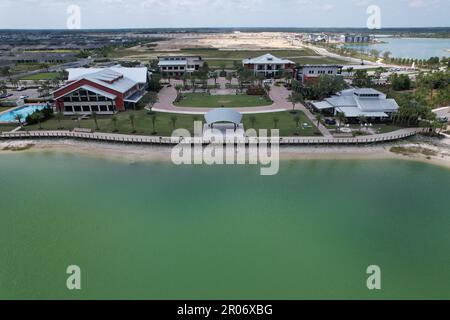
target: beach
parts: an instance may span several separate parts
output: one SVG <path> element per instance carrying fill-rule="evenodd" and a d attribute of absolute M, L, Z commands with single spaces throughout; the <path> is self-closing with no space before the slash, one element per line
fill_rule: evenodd
<path fill-rule="evenodd" d="M 284 161 L 297 160 L 371 160 L 392 159 L 417 161 L 450 168 L 450 138 L 436 139 L 421 137 L 413 140 L 373 145 L 357 146 L 280 146 L 280 160 Z M 80 141 L 68 139 L 61 140 L 55 139 L 48 140 L 22 140 L 0 141 L 0 155 L 12 154 L 20 152 L 31 153 L 58 153 L 88 156 L 98 158 L 105 158 L 132 163 L 137 162 L 170 162 L 172 148 L 167 146 L 159 146 L 118 144 Z"/>

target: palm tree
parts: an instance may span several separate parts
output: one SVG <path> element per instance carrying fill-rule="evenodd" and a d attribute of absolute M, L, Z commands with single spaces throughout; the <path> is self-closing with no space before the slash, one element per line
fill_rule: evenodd
<path fill-rule="evenodd" d="M 157 115 L 155 114 L 154 113 L 151 117 L 153 131 L 152 134 L 156 134 L 157 130 L 156 132 L 156 127 Z"/>
<path fill-rule="evenodd" d="M 176 116 L 172 116 L 170 119 L 173 129 L 174 130 L 175 130 L 176 124 L 176 123 L 178 119 Z"/>
<path fill-rule="evenodd" d="M 62 116 L 61 109 L 60 111 L 59 107 L 56 115 L 59 127 L 58 128 L 58 129 L 62 129 L 61 120 Z"/>
<path fill-rule="evenodd" d="M 97 114 L 96 112 L 92 112 L 92 117 L 94 121 L 96 128 L 96 130 L 99 130 L 97 115 Z"/>
<path fill-rule="evenodd" d="M 23 128 L 22 117 L 22 115 L 18 114 L 15 116 L 15 120 L 17 120 L 19 124 L 20 127 Z"/>
<path fill-rule="evenodd" d="M 336 115 L 337 120 L 338 118 L 339 123 L 339 127 L 341 127 L 342 123 L 345 123 L 346 119 L 345 113 L 341 112 L 338 112 Z"/>
<path fill-rule="evenodd" d="M 323 118 L 323 115 L 321 113 L 317 113 L 319 114 L 315 114 L 317 115 L 315 116 L 317 121 L 317 127 L 319 127 L 321 122 L 322 122 Z"/>
<path fill-rule="evenodd" d="M 135 115 L 136 114 L 133 113 L 129 114 L 129 118 L 132 129 L 132 133 L 135 133 L 136 132 L 135 127 Z"/>
<path fill-rule="evenodd" d="M 111 119 L 112 123 L 113 121 L 114 128 L 114 132 L 118 132 L 117 125 L 118 120 L 117 116 L 113 116 Z"/>
<path fill-rule="evenodd" d="M 288 98 L 288 101 L 291 102 L 293 107 L 292 111 L 295 111 L 295 105 L 303 101 L 303 96 L 299 93 L 294 92 L 290 94 Z"/>
<path fill-rule="evenodd" d="M 251 116 L 250 119 L 251 125 L 254 130 L 256 125 L 257 120 L 255 116 Z"/>
<path fill-rule="evenodd" d="M 229 81 L 231 87 L 233 77 L 232 73 L 227 73 L 226 78 L 227 81 Z"/>
<path fill-rule="evenodd" d="M 75 113 L 76 120 L 78 125 L 78 128 L 81 128 L 80 119 L 80 114 L 79 113 Z"/>
<path fill-rule="evenodd" d="M 277 129 L 278 128 L 279 120 L 278 118 L 275 118 L 273 119 L 274 129 Z"/>

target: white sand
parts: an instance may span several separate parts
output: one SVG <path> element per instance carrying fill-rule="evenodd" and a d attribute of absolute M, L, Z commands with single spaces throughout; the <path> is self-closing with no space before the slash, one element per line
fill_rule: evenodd
<path fill-rule="evenodd" d="M 450 168 L 450 138 L 435 143 L 426 141 L 414 143 L 407 143 L 401 142 L 390 144 L 368 146 L 297 146 L 280 148 L 280 160 L 338 160 L 365 159 L 369 160 L 380 159 L 394 159 L 418 161 Z M 54 140 L 0 141 L 0 155 L 13 154 L 21 152 L 32 153 L 46 153 L 50 152 L 77 155 L 90 156 L 97 158 L 105 158 L 128 162 L 146 162 L 151 161 L 164 162 L 171 161 L 171 148 L 166 146 L 131 145 L 90 142 L 71 140 Z M 401 154 L 391 152 L 391 148 L 396 146 L 401 147 L 405 150 L 415 150 Z"/>

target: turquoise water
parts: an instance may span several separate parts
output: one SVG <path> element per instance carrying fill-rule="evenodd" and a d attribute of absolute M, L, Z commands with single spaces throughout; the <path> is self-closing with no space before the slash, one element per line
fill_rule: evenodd
<path fill-rule="evenodd" d="M 22 121 L 24 121 L 28 115 L 32 114 L 36 111 L 42 110 L 47 106 L 45 105 L 28 105 L 8 112 L 1 115 L 0 116 L 0 122 L 17 122 L 16 118 L 18 114 L 19 115 L 21 116 Z"/>
<path fill-rule="evenodd" d="M 261 178 L 258 167 L 178 167 L 162 163 L 126 163 L 60 154 L 14 154 L 0 157 L 0 299 L 93 299 L 97 298 L 130 299 L 378 299 L 450 298 L 450 221 L 449 198 L 450 170 L 419 163 L 385 160 L 363 161 L 288 161 L 281 164 L 280 175 Z M 366 267 L 375 264 L 382 268 L 382 291 L 369 292 L 366 287 Z M 66 267 L 75 264 L 82 269 L 82 290 L 74 293 L 66 289 Z"/>
<path fill-rule="evenodd" d="M 439 57 L 450 56 L 450 39 L 405 38 L 383 38 L 385 37 L 379 39 L 388 43 L 365 45 L 350 45 L 347 47 L 368 52 L 369 50 L 374 49 L 384 52 L 389 51 L 391 52 L 393 57 L 409 58 L 416 59 L 428 59 L 431 57 Z"/>

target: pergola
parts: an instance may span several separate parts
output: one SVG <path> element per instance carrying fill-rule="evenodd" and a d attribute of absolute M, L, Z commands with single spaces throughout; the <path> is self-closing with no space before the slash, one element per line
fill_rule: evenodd
<path fill-rule="evenodd" d="M 230 123 L 234 124 L 234 127 L 235 131 L 242 121 L 242 114 L 232 109 L 226 108 L 217 108 L 205 114 L 205 119 L 208 126 L 208 127 L 213 128 L 215 123 Z"/>

